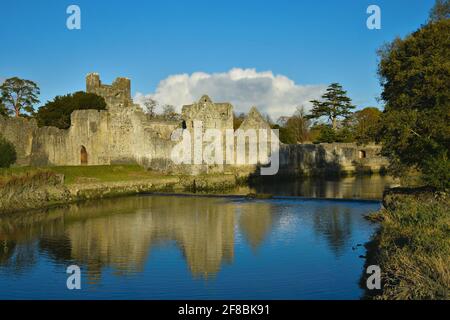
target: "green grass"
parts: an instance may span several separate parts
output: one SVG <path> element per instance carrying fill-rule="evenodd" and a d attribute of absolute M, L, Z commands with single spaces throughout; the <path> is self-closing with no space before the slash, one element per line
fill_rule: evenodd
<path fill-rule="evenodd" d="M 158 175 L 149 171 L 137 165 L 107 165 L 103 166 L 71 166 L 53 167 L 51 170 L 65 175 L 65 184 L 93 182 L 102 182 L 125 181 L 139 180 L 151 178 L 154 178 Z"/>
<path fill-rule="evenodd" d="M 381 267 L 383 284 L 382 294 L 374 297 L 378 299 L 450 299 L 450 202 L 446 194 L 429 194 L 425 196 L 396 196 L 390 200 L 388 207 L 370 216 L 370 218 L 381 222 L 381 228 L 374 240 L 375 251 L 372 258 L 371 264 L 377 264 Z"/>
<path fill-rule="evenodd" d="M 65 175 L 65 184 L 101 182 L 128 181 L 150 179 L 154 179 L 163 177 L 166 175 L 145 170 L 145 169 L 137 165 L 106 165 L 102 166 L 70 166 L 50 167 L 46 167 L 45 170 Z M 0 169 L 0 179 L 4 177 L 29 174 L 42 169 L 31 167 L 13 167 L 15 168 Z"/>

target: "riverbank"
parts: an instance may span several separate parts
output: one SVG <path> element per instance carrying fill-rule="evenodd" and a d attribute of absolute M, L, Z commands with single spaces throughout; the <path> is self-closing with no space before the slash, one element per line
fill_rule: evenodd
<path fill-rule="evenodd" d="M 42 169 L 30 168 L 13 168 L 0 171 L 0 214 L 19 211 L 57 206 L 80 201 L 106 198 L 144 193 L 159 192 L 219 192 L 234 188 L 240 180 L 232 175 L 169 176 L 145 170 L 138 166 L 118 165 L 116 166 L 60 167 Z"/>
<path fill-rule="evenodd" d="M 450 294 L 450 202 L 447 194 L 424 189 L 406 189 L 396 188 L 385 192 L 383 199 L 383 209 L 370 215 L 369 219 L 380 223 L 380 229 L 371 241 L 366 245 L 368 252 L 366 267 L 370 265 L 379 265 L 382 273 L 382 291 L 366 291 L 366 298 L 387 300 L 432 299 L 449 300 Z M 365 288 L 366 276 L 363 276 L 361 283 Z"/>

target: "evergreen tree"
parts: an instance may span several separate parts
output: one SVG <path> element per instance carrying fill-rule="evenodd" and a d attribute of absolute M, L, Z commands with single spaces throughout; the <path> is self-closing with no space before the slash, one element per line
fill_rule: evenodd
<path fill-rule="evenodd" d="M 430 15 L 429 20 L 433 22 L 434 22 L 450 18 L 450 1 L 448 0 L 437 0 L 430 13 Z"/>
<path fill-rule="evenodd" d="M 10 114 L 11 113 L 2 102 L 0 99 L 0 116 L 8 117 Z"/>
<path fill-rule="evenodd" d="M 311 113 L 308 117 L 312 119 L 316 118 L 327 117 L 330 122 L 331 122 L 333 131 L 337 129 L 337 120 L 340 118 L 347 118 L 353 113 L 350 111 L 356 107 L 351 104 L 351 99 L 347 96 L 347 92 L 343 89 L 341 85 L 337 83 L 332 83 L 327 89 L 327 91 L 322 97 L 321 101 L 315 100 L 311 101 L 313 107 Z"/>
<path fill-rule="evenodd" d="M 106 109 L 106 103 L 104 98 L 92 93 L 88 93 L 81 91 L 62 96 L 56 96 L 53 100 L 48 102 L 37 111 L 36 118 L 39 126 L 53 126 L 62 129 L 68 129 L 71 124 L 70 118 L 73 111 L 83 109 L 91 109 L 102 110 Z"/>
<path fill-rule="evenodd" d="M 0 86 L 1 100 L 3 104 L 6 109 L 14 112 L 16 117 L 21 116 L 23 110 L 29 113 L 34 113 L 33 105 L 39 102 L 38 98 L 37 98 L 40 93 L 39 87 L 33 81 L 21 79 L 17 77 L 13 77 L 5 80 Z"/>

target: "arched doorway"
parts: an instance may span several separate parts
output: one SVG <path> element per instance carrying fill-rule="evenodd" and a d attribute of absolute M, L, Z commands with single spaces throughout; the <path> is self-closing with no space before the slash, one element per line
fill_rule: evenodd
<path fill-rule="evenodd" d="M 81 146 L 80 157 L 81 161 L 81 165 L 87 165 L 88 163 L 88 154 L 85 147 L 83 146 Z"/>
<path fill-rule="evenodd" d="M 359 150 L 359 159 L 363 159 L 366 158 L 366 151 L 362 150 Z"/>

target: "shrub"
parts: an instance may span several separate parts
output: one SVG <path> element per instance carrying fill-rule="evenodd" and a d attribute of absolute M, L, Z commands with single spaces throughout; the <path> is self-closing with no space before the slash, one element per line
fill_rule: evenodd
<path fill-rule="evenodd" d="M 36 118 L 39 126 L 53 126 L 62 129 L 68 129 L 71 124 L 71 115 L 73 111 L 78 110 L 90 109 L 99 110 L 106 110 L 106 103 L 104 98 L 92 93 L 86 93 L 81 91 L 62 96 L 56 96 L 53 101 L 48 101 L 44 106 L 40 107 L 36 115 Z"/>
<path fill-rule="evenodd" d="M 424 299 L 437 299 L 448 300 L 450 296 L 450 242 L 449 235 L 450 225 L 449 200 L 445 193 L 424 192 L 397 194 L 385 194 L 386 207 L 379 212 L 370 216 L 371 219 L 381 221 L 381 227 L 369 249 L 368 256 L 370 263 L 379 265 L 382 271 L 383 288 L 381 294 L 371 297 L 375 299 L 397 300 Z M 367 291 L 368 296 L 373 294 Z"/>
<path fill-rule="evenodd" d="M 450 159 L 448 159 L 447 152 L 444 153 L 438 156 L 429 158 L 430 159 L 425 160 L 425 165 L 422 171 L 422 179 L 425 185 L 432 186 L 440 190 L 450 189 Z"/>
<path fill-rule="evenodd" d="M 319 134 L 317 138 L 314 142 L 319 143 L 331 143 L 336 141 L 336 132 L 330 126 L 324 125 L 321 125 L 316 127 L 316 128 L 319 132 Z"/>
<path fill-rule="evenodd" d="M 0 167 L 9 167 L 13 164 L 14 164 L 17 158 L 16 150 L 15 149 L 14 145 L 5 139 L 1 136 L 0 137 Z"/>

